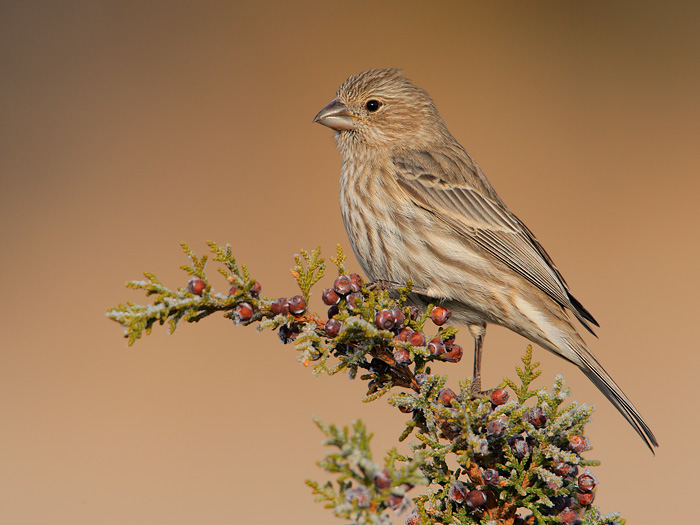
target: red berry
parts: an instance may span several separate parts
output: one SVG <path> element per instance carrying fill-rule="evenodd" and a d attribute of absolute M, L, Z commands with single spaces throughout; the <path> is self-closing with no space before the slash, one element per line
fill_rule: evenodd
<path fill-rule="evenodd" d="M 352 290 L 354 292 L 360 292 L 362 288 L 363 282 L 363 281 L 359 274 L 355 273 L 353 273 L 348 276 L 351 282 Z"/>
<path fill-rule="evenodd" d="M 406 516 L 405 521 L 405 525 L 421 525 L 421 520 L 420 515 L 418 509 L 418 507 L 414 507 L 414 508 L 411 513 Z"/>
<path fill-rule="evenodd" d="M 452 407 L 451 401 L 457 397 L 455 393 L 452 389 L 448 388 L 444 388 L 439 391 L 438 397 L 438 401 L 442 404 L 447 407 Z"/>
<path fill-rule="evenodd" d="M 526 412 L 525 419 L 536 428 L 541 428 L 545 425 L 547 421 L 547 417 L 542 409 L 537 407 Z"/>
<path fill-rule="evenodd" d="M 347 296 L 346 304 L 347 302 L 347 308 L 352 311 L 356 311 L 360 308 L 363 303 L 364 298 L 361 293 L 354 292 Z"/>
<path fill-rule="evenodd" d="M 471 490 L 467 495 L 465 499 L 465 503 L 470 507 L 474 508 L 475 507 L 479 507 L 486 503 L 487 498 L 484 492 L 477 490 Z"/>
<path fill-rule="evenodd" d="M 562 524 L 567 525 L 575 525 L 581 523 L 579 515 L 576 511 L 567 508 L 558 515 Z"/>
<path fill-rule="evenodd" d="M 482 478 L 485 484 L 494 486 L 498 486 L 500 481 L 500 476 L 498 472 L 494 469 L 488 469 L 484 470 L 482 474 Z"/>
<path fill-rule="evenodd" d="M 250 291 L 251 296 L 256 297 L 258 297 L 261 291 L 261 284 L 257 281 L 251 286 Z"/>
<path fill-rule="evenodd" d="M 231 287 L 228 293 L 228 295 L 229 297 L 235 295 L 238 291 L 239 290 L 237 286 L 236 287 L 235 285 Z"/>
<path fill-rule="evenodd" d="M 253 307 L 249 303 L 243 302 L 236 306 L 235 311 L 235 321 L 243 323 L 250 321 L 253 315 Z"/>
<path fill-rule="evenodd" d="M 409 342 L 412 346 L 416 347 L 425 346 L 426 342 L 424 333 L 418 332 L 414 332 L 410 335 L 409 340 Z"/>
<path fill-rule="evenodd" d="M 413 409 L 409 407 L 403 406 L 398 406 L 399 410 L 403 413 L 412 413 L 413 411 Z"/>
<path fill-rule="evenodd" d="M 397 365 L 408 364 L 412 362 L 409 351 L 403 348 L 398 348 L 393 351 L 393 356 L 395 361 Z"/>
<path fill-rule="evenodd" d="M 374 483 L 377 489 L 386 489 L 390 487 L 392 482 L 391 477 L 389 473 L 386 469 L 384 469 L 377 473 L 374 477 Z"/>
<path fill-rule="evenodd" d="M 505 424 L 502 420 L 494 419 L 487 424 L 486 430 L 487 436 L 493 438 L 497 438 L 502 436 L 505 430 Z"/>
<path fill-rule="evenodd" d="M 586 492 L 582 493 L 577 493 L 577 499 L 579 504 L 583 507 L 590 505 L 593 501 L 595 497 L 595 493 L 591 492 Z"/>
<path fill-rule="evenodd" d="M 435 357 L 443 355 L 445 352 L 445 347 L 440 337 L 437 337 L 431 341 L 428 345 L 429 350 L 431 355 Z"/>
<path fill-rule="evenodd" d="M 206 283 L 201 279 L 197 278 L 193 278 L 188 282 L 187 289 L 190 293 L 201 297 L 206 287 Z"/>
<path fill-rule="evenodd" d="M 403 327 L 398 333 L 395 337 L 398 341 L 404 342 L 408 342 L 411 335 L 414 333 L 412 329 L 408 327 Z"/>
<path fill-rule="evenodd" d="M 570 439 L 569 444 L 569 449 L 578 454 L 579 454 L 591 447 L 589 441 L 585 436 L 575 436 Z"/>
<path fill-rule="evenodd" d="M 566 477 L 574 471 L 574 466 L 570 464 L 563 462 L 555 462 L 551 469 L 553 473 L 561 477 Z"/>
<path fill-rule="evenodd" d="M 335 319 L 329 319 L 325 324 L 324 329 L 328 337 L 334 338 L 338 336 L 342 327 L 342 323 Z"/>
<path fill-rule="evenodd" d="M 394 319 L 395 325 L 396 327 L 400 327 L 402 326 L 404 322 L 406 317 L 402 310 L 397 307 L 394 307 L 390 309 L 390 311 Z"/>
<path fill-rule="evenodd" d="M 339 276 L 335 281 L 333 287 L 336 292 L 341 295 L 347 295 L 352 292 L 352 282 L 348 276 Z"/>
<path fill-rule="evenodd" d="M 375 315 L 375 323 L 377 327 L 383 330 L 391 330 L 394 325 L 394 318 L 390 310 L 382 310 Z"/>
<path fill-rule="evenodd" d="M 271 312 L 275 315 L 286 315 L 289 310 L 289 306 L 288 302 L 286 298 L 282 297 L 275 300 L 271 303 L 270 308 Z"/>
<path fill-rule="evenodd" d="M 456 503 L 461 504 L 465 499 L 467 495 L 467 491 L 463 483 L 459 480 L 455 480 L 452 484 L 448 492 L 448 498 L 452 501 Z"/>
<path fill-rule="evenodd" d="M 431 319 L 437 326 L 441 326 L 446 323 L 451 315 L 451 311 L 444 307 L 438 306 L 433 309 L 431 313 Z"/>
<path fill-rule="evenodd" d="M 327 305 L 331 306 L 336 304 L 340 301 L 340 297 L 333 288 L 325 288 L 322 293 L 322 301 Z"/>
<path fill-rule="evenodd" d="M 577 478 L 577 485 L 578 489 L 584 492 L 589 492 L 593 490 L 596 485 L 596 481 L 592 474 L 588 471 L 584 471 L 584 473 Z"/>
<path fill-rule="evenodd" d="M 404 496 L 395 494 L 391 493 L 387 499 L 387 501 L 388 505 L 395 511 L 400 508 L 404 501 Z"/>
<path fill-rule="evenodd" d="M 294 315 L 301 315 L 306 309 L 306 302 L 303 296 L 297 295 L 289 299 L 288 304 L 288 308 L 290 313 Z"/>
<path fill-rule="evenodd" d="M 408 309 L 409 316 L 412 321 L 414 321 L 419 317 L 419 313 L 420 313 L 417 307 L 413 306 L 409 306 Z"/>
<path fill-rule="evenodd" d="M 445 360 L 449 362 L 456 363 L 460 361 L 462 357 L 463 353 L 463 349 L 460 345 L 454 344 L 445 352 L 444 356 Z"/>
<path fill-rule="evenodd" d="M 497 406 L 506 403 L 509 397 L 508 393 L 504 388 L 499 388 L 494 390 L 491 394 L 490 399 L 492 404 Z"/>
<path fill-rule="evenodd" d="M 347 503 L 356 503 L 358 507 L 363 508 L 369 507 L 371 499 L 369 491 L 365 486 L 361 485 L 360 486 L 351 488 L 345 491 L 345 499 Z"/>

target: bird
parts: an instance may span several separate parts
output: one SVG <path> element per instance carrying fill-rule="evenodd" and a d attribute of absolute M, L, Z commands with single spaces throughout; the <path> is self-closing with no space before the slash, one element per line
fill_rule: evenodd
<path fill-rule="evenodd" d="M 584 343 L 569 316 L 569 311 L 585 329 L 595 335 L 591 325 L 600 326 L 587 309 L 572 295 L 566 281 L 534 234 L 504 203 L 472 157 L 449 132 L 429 94 L 403 75 L 401 68 L 371 69 L 349 77 L 338 89 L 333 100 L 317 113 L 313 121 L 332 129 L 341 158 L 340 185 L 340 205 L 343 222 L 354 253 L 364 272 L 374 282 L 413 284 L 413 300 L 425 306 L 435 301 L 453 311 L 453 320 L 465 324 L 474 339 L 474 360 L 473 393 L 481 388 L 481 357 L 487 323 L 503 326 L 577 366 L 626 419 L 653 453 L 658 442 L 646 421 Z"/>

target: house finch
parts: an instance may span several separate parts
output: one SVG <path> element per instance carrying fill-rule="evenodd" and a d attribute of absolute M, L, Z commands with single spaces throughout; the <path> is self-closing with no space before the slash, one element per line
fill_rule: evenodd
<path fill-rule="evenodd" d="M 507 208 L 474 160 L 449 132 L 429 95 L 394 69 L 376 69 L 350 77 L 339 88 L 333 101 L 319 112 L 314 121 L 336 130 L 335 137 L 341 155 L 340 200 L 343 220 L 356 257 L 371 280 L 402 284 L 411 279 L 417 292 L 411 299 L 424 305 L 436 300 L 453 311 L 453 318 L 466 324 L 475 340 L 474 388 L 479 391 L 481 350 L 487 322 L 502 325 L 578 366 L 628 421 L 651 449 L 659 444 L 644 419 L 588 349 L 568 318 L 567 309 L 593 334 L 589 324 L 599 325 L 592 316 L 571 294 L 564 279 L 532 232 Z"/>

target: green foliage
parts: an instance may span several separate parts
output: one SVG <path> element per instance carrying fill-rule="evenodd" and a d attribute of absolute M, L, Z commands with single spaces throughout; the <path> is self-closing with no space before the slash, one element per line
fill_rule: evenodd
<path fill-rule="evenodd" d="M 261 286 L 234 257 L 230 246 L 207 243 L 228 290 L 226 294 L 217 292 L 206 274 L 207 256 L 198 257 L 185 243 L 181 244 L 190 264 L 180 267 L 194 280 L 187 286 L 170 290 L 151 273 L 145 273 L 145 280 L 127 282 L 127 287 L 144 291 L 154 301 L 146 306 L 128 302 L 111 309 L 106 315 L 123 326 L 129 346 L 156 324 L 166 324 L 172 333 L 181 321 L 196 322 L 218 311 L 238 324 L 255 324 L 258 330 L 276 330 L 282 341 L 295 349 L 299 361 L 317 374 L 345 372 L 368 382 L 365 403 L 387 396 L 389 404 L 407 414 L 407 421 L 398 441 L 412 439 L 404 456 L 394 448 L 385 454 L 382 466 L 373 461 L 370 446 L 371 436 L 359 420 L 351 429 L 316 422 L 333 450 L 318 464 L 336 479 L 327 483 L 307 482 L 317 497 L 339 517 L 361 524 L 384 524 L 411 507 L 406 523 L 445 524 L 560 523 L 561 513 L 575 511 L 585 525 L 624 524 L 616 514 L 601 517 L 592 502 L 593 494 L 578 487 L 582 469 L 598 464 L 580 454 L 587 448 L 583 427 L 590 421 L 592 407 L 564 402 L 570 392 L 559 375 L 550 390 L 531 387 L 540 374 L 530 346 L 516 371 L 518 381 L 505 378 L 501 386 L 511 388 L 516 398 L 504 403 L 486 398 L 472 398 L 470 380 L 461 381 L 455 392 L 447 387 L 449 377 L 432 373 L 431 366 L 444 366 L 448 354 L 432 353 L 428 342 L 441 339 L 449 352 L 456 348 L 457 328 L 448 325 L 437 327 L 431 323 L 432 303 L 421 312 L 412 307 L 412 283 L 390 289 L 362 284 L 358 276 L 354 277 L 352 292 L 339 292 L 327 318 L 312 313 L 307 305 L 313 288 L 324 276 L 325 264 L 318 249 L 295 256 L 296 265 L 292 272 L 307 308 L 292 314 L 284 297 L 273 301 L 260 296 Z M 341 277 L 346 275 L 345 256 L 340 246 L 332 259 Z M 377 315 L 391 315 L 390 328 L 381 328 Z"/>
<path fill-rule="evenodd" d="M 308 301 L 311 287 L 317 283 L 323 276 L 325 271 L 325 262 L 320 256 L 321 250 L 320 247 L 309 253 L 304 250 L 300 250 L 302 256 L 295 255 L 296 266 L 291 272 L 295 278 L 305 300 Z"/>

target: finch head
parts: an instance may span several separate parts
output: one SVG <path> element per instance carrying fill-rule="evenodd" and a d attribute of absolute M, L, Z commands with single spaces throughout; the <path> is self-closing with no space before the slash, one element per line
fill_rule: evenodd
<path fill-rule="evenodd" d="M 394 147 L 406 140 L 411 140 L 412 147 L 430 144 L 437 139 L 449 134 L 430 96 L 423 90 L 401 75 L 401 69 L 390 68 L 369 70 L 349 78 L 340 86 L 333 101 L 317 114 L 314 121 L 336 130 L 336 138 L 342 147 L 342 141 L 351 141 L 355 147 L 362 145 L 375 148 Z M 348 130 L 352 133 L 339 133 Z"/>

